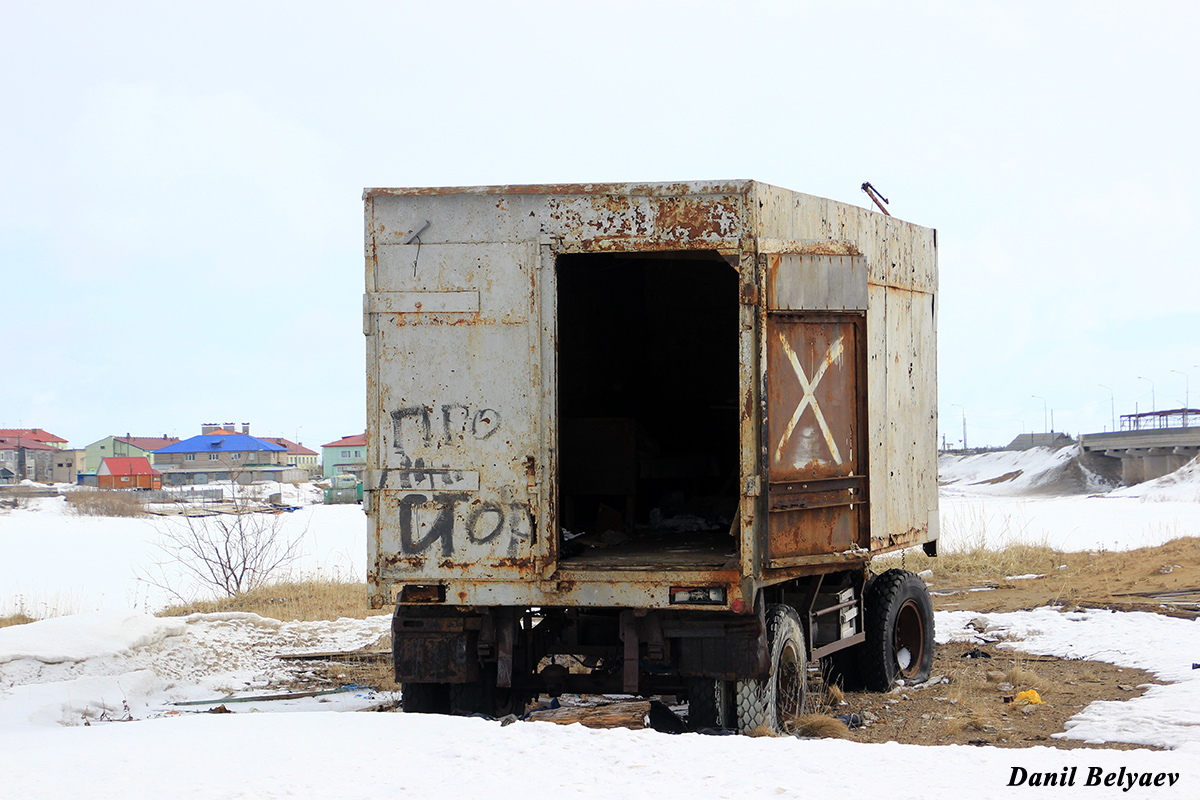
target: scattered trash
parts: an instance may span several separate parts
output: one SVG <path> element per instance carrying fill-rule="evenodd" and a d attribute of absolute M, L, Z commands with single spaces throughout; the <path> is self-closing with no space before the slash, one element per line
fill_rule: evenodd
<path fill-rule="evenodd" d="M 863 718 L 860 714 L 853 713 L 838 715 L 834 718 L 840 721 L 852 730 L 862 727 L 865 723 Z"/>
<path fill-rule="evenodd" d="M 676 714 L 662 702 L 657 700 L 650 700 L 648 712 L 645 719 L 648 727 L 660 732 L 674 734 L 685 733 L 688 729 L 686 723 Z"/>
<path fill-rule="evenodd" d="M 930 677 L 927 681 L 916 685 L 912 688 L 920 689 L 927 688 L 950 682 L 950 679 L 944 675 L 938 675 Z"/>
<path fill-rule="evenodd" d="M 1032 705 L 1038 705 L 1045 704 L 1040 695 L 1036 689 L 1030 689 L 1021 692 L 1016 695 L 1014 702 L 1020 704 L 1023 702 Z"/>
<path fill-rule="evenodd" d="M 962 654 L 961 658 L 969 658 L 978 659 L 980 658 L 989 659 L 993 658 L 990 654 L 977 648 L 976 648 Z"/>

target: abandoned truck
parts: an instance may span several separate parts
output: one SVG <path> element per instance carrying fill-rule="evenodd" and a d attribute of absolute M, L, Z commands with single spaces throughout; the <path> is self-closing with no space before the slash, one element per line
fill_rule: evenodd
<path fill-rule="evenodd" d="M 876 689 L 927 678 L 934 652 L 930 595 L 918 575 L 895 569 L 871 576 L 873 556 L 918 545 L 935 554 L 938 531 L 936 464 L 936 231 L 864 209 L 751 181 L 365 190 L 366 335 L 368 464 L 364 475 L 372 606 L 393 608 L 393 661 L 405 711 L 517 713 L 538 693 L 620 693 L 687 697 L 691 725 L 783 731 L 804 706 L 809 679 L 820 671 Z"/>

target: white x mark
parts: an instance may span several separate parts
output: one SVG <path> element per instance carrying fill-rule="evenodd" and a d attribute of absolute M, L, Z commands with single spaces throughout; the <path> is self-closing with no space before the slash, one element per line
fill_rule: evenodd
<path fill-rule="evenodd" d="M 836 464 L 841 465 L 842 461 L 838 447 L 815 397 L 814 393 L 825 373 L 832 363 L 841 356 L 843 349 L 843 337 L 839 336 L 837 340 L 831 344 L 820 366 L 815 373 L 810 383 L 801 365 L 787 338 L 780 330 L 778 333 L 785 352 L 803 390 L 803 396 L 787 425 L 780 440 L 775 453 L 775 461 L 780 460 L 784 449 L 805 409 L 810 406 L 824 436 Z"/>

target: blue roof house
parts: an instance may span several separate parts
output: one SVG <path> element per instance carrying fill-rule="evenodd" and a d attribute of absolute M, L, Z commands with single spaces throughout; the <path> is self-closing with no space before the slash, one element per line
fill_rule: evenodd
<path fill-rule="evenodd" d="M 155 450 L 155 467 L 163 472 L 163 485 L 183 485 L 204 484 L 215 481 L 234 481 L 240 483 L 271 480 L 278 481 L 302 481 L 307 479 L 305 471 L 288 465 L 288 448 L 250 435 L 221 430 L 214 433 L 198 435 Z"/>

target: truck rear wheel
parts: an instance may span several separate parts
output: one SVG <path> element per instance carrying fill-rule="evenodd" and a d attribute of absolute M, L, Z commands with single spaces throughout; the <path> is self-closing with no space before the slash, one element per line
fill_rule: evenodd
<path fill-rule="evenodd" d="M 760 733 L 786 736 L 793 721 L 804 713 L 806 697 L 806 650 L 803 629 L 799 615 L 793 608 L 779 603 L 767 606 L 768 639 L 771 658 L 771 674 L 765 679 L 738 680 L 735 685 L 735 707 L 738 731 L 742 733 Z"/>
<path fill-rule="evenodd" d="M 875 578 L 868 587 L 864 600 L 866 620 L 866 638 L 861 666 L 866 687 L 875 691 L 888 691 L 900 678 L 911 684 L 928 680 L 932 669 L 934 645 L 934 625 L 932 603 L 926 586 L 919 576 L 905 570 L 888 570 Z"/>

